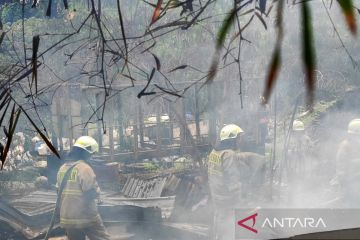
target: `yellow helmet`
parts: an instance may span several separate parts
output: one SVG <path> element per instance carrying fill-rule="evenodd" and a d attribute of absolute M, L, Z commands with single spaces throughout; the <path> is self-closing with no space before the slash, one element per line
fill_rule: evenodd
<path fill-rule="evenodd" d="M 352 119 L 348 125 L 348 133 L 353 134 L 360 135 L 360 119 L 353 119 L 353 121 Z"/>
<path fill-rule="evenodd" d="M 95 139 L 89 136 L 80 136 L 75 142 L 74 147 L 78 147 L 85 150 L 91 154 L 98 152 L 99 148 L 99 146 Z"/>
<path fill-rule="evenodd" d="M 293 131 L 303 131 L 305 130 L 304 123 L 302 121 L 298 120 L 294 120 L 293 125 L 292 127 Z"/>
<path fill-rule="evenodd" d="M 223 127 L 220 132 L 220 140 L 222 141 L 228 139 L 236 138 L 240 133 L 244 133 L 244 131 L 238 126 L 234 124 L 230 124 Z"/>
<path fill-rule="evenodd" d="M 37 136 L 36 136 L 32 138 L 31 141 L 33 143 L 35 143 L 42 140 Z"/>

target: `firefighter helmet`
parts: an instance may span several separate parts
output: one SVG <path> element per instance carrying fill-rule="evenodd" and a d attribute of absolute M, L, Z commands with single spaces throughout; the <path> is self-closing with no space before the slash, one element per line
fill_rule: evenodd
<path fill-rule="evenodd" d="M 348 125 L 348 133 L 353 134 L 360 135 L 360 119 L 353 119 L 353 121 L 352 119 Z"/>
<path fill-rule="evenodd" d="M 44 176 L 39 176 L 41 177 L 37 177 L 35 181 L 35 187 L 38 188 L 48 188 L 49 186 L 48 178 Z"/>
<path fill-rule="evenodd" d="M 36 136 L 32 138 L 31 141 L 33 143 L 35 143 L 41 141 L 41 139 L 37 136 Z"/>
<path fill-rule="evenodd" d="M 222 141 L 227 139 L 231 139 L 235 138 L 240 134 L 244 132 L 240 127 L 234 124 L 230 124 L 223 127 L 220 132 L 220 140 Z"/>
<path fill-rule="evenodd" d="M 74 147 L 77 147 L 87 151 L 88 153 L 92 154 L 99 151 L 99 146 L 95 139 L 89 136 L 80 136 L 75 142 Z"/>
<path fill-rule="evenodd" d="M 303 131 L 305 130 L 304 123 L 302 121 L 298 120 L 294 120 L 293 125 L 292 127 L 293 131 Z"/>

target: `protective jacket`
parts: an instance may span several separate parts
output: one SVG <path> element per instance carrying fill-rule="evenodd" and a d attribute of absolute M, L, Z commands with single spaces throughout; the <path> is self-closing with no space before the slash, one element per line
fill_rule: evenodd
<path fill-rule="evenodd" d="M 258 185 L 257 181 L 264 177 L 259 175 L 264 172 L 259 170 L 263 168 L 265 162 L 263 157 L 257 154 L 249 152 L 239 152 L 229 149 L 223 150 L 214 150 L 209 154 L 208 161 L 208 175 L 209 183 L 212 199 L 214 206 L 214 222 L 213 235 L 216 240 L 230 240 L 234 239 L 234 233 L 235 229 L 234 220 L 234 209 L 238 207 L 244 207 L 249 197 L 254 190 L 254 186 Z"/>
<path fill-rule="evenodd" d="M 64 176 L 68 168 L 75 164 L 75 166 L 71 171 L 71 173 L 62 193 L 60 207 L 60 225 L 64 228 L 84 228 L 92 225 L 98 223 L 101 219 L 98 212 L 96 201 L 96 197 L 101 193 L 97 183 L 95 174 L 91 167 L 84 161 L 81 160 L 74 163 L 65 163 L 60 169 L 57 175 L 57 187 L 59 187 Z"/>
<path fill-rule="evenodd" d="M 359 172 L 360 164 L 360 142 L 356 141 L 344 140 L 339 145 L 336 157 L 336 175 L 340 184 L 346 189 L 342 189 L 360 196 L 360 191 L 355 183 L 360 180 L 360 170 Z"/>
<path fill-rule="evenodd" d="M 208 160 L 208 170 L 209 184 L 212 197 L 213 200 L 216 205 L 223 205 L 225 206 L 234 202 L 239 198 L 241 183 L 241 175 L 238 167 L 239 161 L 237 153 L 233 150 L 228 149 L 220 151 L 213 150 L 210 154 Z"/>
<path fill-rule="evenodd" d="M 265 176 L 265 161 L 264 156 L 250 152 L 239 152 L 229 149 L 219 151 L 213 150 L 208 157 L 208 172 L 209 184 L 212 197 L 215 204 L 225 205 L 229 206 L 234 203 L 239 203 L 240 200 L 243 199 L 253 192 L 258 186 L 263 185 Z"/>

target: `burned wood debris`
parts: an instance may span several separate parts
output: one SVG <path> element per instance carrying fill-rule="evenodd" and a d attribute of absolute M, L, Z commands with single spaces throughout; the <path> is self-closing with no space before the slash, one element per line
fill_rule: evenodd
<path fill-rule="evenodd" d="M 112 181 L 115 181 L 122 185 L 120 192 L 104 190 L 101 197 L 102 202 L 98 207 L 105 225 L 112 236 L 129 236 L 123 239 L 142 239 L 141 236 L 155 235 L 160 239 L 167 239 L 159 235 L 159 232 L 168 236 L 182 232 L 181 236 L 199 236 L 199 240 L 205 237 L 207 225 L 200 221 L 191 227 L 179 218 L 179 212 L 183 214 L 185 209 L 191 212 L 193 206 L 208 193 L 202 193 L 200 198 L 195 179 L 200 173 L 194 169 L 180 170 L 171 170 L 166 173 L 142 172 L 131 174 L 123 184 L 118 175 L 114 175 L 114 169 L 119 169 L 118 164 L 98 164 L 94 168 L 103 187 Z M 1 199 L 0 204 L 0 213 L 1 231 L 10 239 L 41 239 L 46 232 L 50 218 L 55 206 L 56 196 L 56 191 L 50 188 L 34 191 L 21 197 L 12 197 Z M 57 223 L 52 236 L 59 236 L 64 235 Z"/>

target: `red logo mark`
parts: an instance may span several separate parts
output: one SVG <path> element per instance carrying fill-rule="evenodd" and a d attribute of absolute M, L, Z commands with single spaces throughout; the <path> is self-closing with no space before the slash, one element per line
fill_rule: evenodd
<path fill-rule="evenodd" d="M 255 233 L 259 233 L 258 232 L 257 230 L 253 228 L 256 222 L 256 218 L 258 214 L 256 213 L 252 215 L 241 220 L 237 222 L 238 225 L 242 227 Z M 243 224 L 247 221 L 250 220 L 250 219 L 254 220 L 252 221 L 252 225 L 251 227 L 247 225 Z"/>

